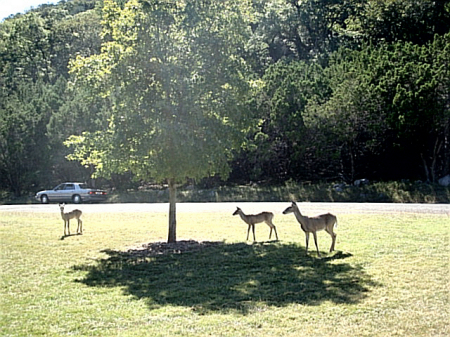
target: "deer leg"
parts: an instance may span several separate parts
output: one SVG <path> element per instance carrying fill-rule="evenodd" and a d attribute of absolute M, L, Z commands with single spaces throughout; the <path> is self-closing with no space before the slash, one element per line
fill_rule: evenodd
<path fill-rule="evenodd" d="M 248 228 L 247 235 L 247 239 L 246 239 L 248 242 L 250 230 L 251 229 L 251 225 L 249 223 Z"/>
<path fill-rule="evenodd" d="M 82 220 L 80 219 L 78 219 L 78 221 L 77 234 L 82 234 Z"/>
<path fill-rule="evenodd" d="M 309 238 L 309 232 L 305 232 L 306 240 L 306 253 L 308 252 Z"/>
<path fill-rule="evenodd" d="M 70 235 L 70 225 L 69 220 L 65 220 L 65 222 L 64 227 L 65 225 L 64 231 L 64 235 L 69 235 Z M 67 234 L 66 233 L 66 227 L 67 229 Z"/>
<path fill-rule="evenodd" d="M 330 252 L 334 251 L 335 247 L 335 243 L 337 234 L 333 233 L 332 234 L 332 243 L 330 248 Z"/>
<path fill-rule="evenodd" d="M 273 225 L 268 221 L 264 221 L 269 227 L 270 228 L 269 239 L 270 241 L 271 239 L 273 229 Z"/>
<path fill-rule="evenodd" d="M 266 224 L 270 227 L 270 231 L 269 240 L 271 239 L 272 231 L 274 230 L 276 238 L 277 241 L 278 239 L 278 237 L 276 228 L 274 224 L 270 222 L 266 222 Z"/>
<path fill-rule="evenodd" d="M 319 258 L 320 256 L 320 254 L 317 242 L 317 236 L 316 232 L 313 232 L 313 235 L 316 248 Z"/>
<path fill-rule="evenodd" d="M 252 230 L 253 234 L 254 242 L 256 241 L 255 232 L 255 224 L 252 225 Z"/>
<path fill-rule="evenodd" d="M 334 251 L 335 246 L 335 242 L 337 234 L 336 234 L 333 232 L 333 228 L 331 227 L 330 229 L 326 228 L 326 232 L 330 235 L 332 239 L 332 243 L 330 248 L 330 252 Z"/>

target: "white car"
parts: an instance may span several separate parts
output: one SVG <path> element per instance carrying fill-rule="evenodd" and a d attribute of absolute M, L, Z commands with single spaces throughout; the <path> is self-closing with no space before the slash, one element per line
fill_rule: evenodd
<path fill-rule="evenodd" d="M 46 190 L 37 192 L 35 198 L 44 204 L 51 202 L 72 202 L 77 204 L 83 202 L 97 202 L 106 200 L 108 194 L 103 190 L 90 188 L 87 184 L 83 183 L 66 182 L 61 184 L 57 186 L 51 190 Z"/>

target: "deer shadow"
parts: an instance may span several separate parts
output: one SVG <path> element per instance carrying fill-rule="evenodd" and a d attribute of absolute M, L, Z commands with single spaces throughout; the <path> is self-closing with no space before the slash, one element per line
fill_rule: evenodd
<path fill-rule="evenodd" d="M 81 233 L 75 233 L 71 234 L 65 234 L 61 236 L 60 240 L 63 240 L 69 237 L 74 236 L 78 236 L 83 234 Z"/>
<path fill-rule="evenodd" d="M 305 254 L 304 249 L 295 244 L 258 244 L 184 241 L 176 244 L 153 243 L 142 248 L 125 251 L 104 250 L 108 257 L 97 261 L 96 265 L 81 265 L 73 267 L 75 271 L 84 271 L 85 275 L 76 281 L 92 287 L 122 287 L 124 293 L 146 301 L 151 310 L 166 305 L 185 306 L 202 313 L 217 311 L 221 312 L 236 311 L 245 314 L 259 303 L 263 302 L 270 306 L 282 307 L 294 303 L 310 305 L 318 305 L 326 300 L 336 303 L 357 303 L 367 296 L 370 287 L 376 285 L 364 271 L 361 266 L 353 266 L 342 261 L 352 255 L 340 252 L 321 259 L 316 259 Z"/>

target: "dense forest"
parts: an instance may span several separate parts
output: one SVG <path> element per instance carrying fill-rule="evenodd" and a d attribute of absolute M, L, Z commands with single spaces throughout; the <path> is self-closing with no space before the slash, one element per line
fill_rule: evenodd
<path fill-rule="evenodd" d="M 65 181 L 88 181 L 95 176 L 99 184 L 121 189 L 140 182 L 180 182 L 188 177 L 198 183 L 220 179 L 222 183 L 305 181 L 352 181 L 363 178 L 386 181 L 405 179 L 435 182 L 450 171 L 450 1 L 427 0 L 216 0 L 73 0 L 47 5 L 7 18 L 0 23 L 0 191 L 9 191 L 17 196 Z"/>

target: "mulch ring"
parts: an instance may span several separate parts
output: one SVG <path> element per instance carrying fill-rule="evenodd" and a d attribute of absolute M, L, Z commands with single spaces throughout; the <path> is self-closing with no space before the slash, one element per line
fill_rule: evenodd
<path fill-rule="evenodd" d="M 225 242 L 221 241 L 204 241 L 186 240 L 182 240 L 175 243 L 159 242 L 143 244 L 141 247 L 128 249 L 126 253 L 131 256 L 138 257 L 147 257 L 164 255 L 188 253 L 197 252 L 207 248 L 223 246 Z"/>

